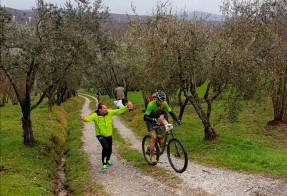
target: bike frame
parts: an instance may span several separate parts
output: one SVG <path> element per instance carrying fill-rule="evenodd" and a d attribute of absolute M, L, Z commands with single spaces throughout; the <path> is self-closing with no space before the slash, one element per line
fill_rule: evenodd
<path fill-rule="evenodd" d="M 175 138 L 173 130 L 174 129 L 166 131 L 165 129 L 165 125 L 160 125 L 152 127 L 156 130 L 156 145 L 158 145 L 160 150 L 159 156 L 160 155 L 162 155 L 163 154 L 168 141 L 168 137 L 170 134 L 172 138 Z M 158 133 L 159 131 L 157 130 L 161 130 L 164 129 L 163 132 L 165 132 L 164 139 L 164 144 L 162 148 L 160 145 L 160 141 L 162 138 L 163 137 L 159 137 Z"/>

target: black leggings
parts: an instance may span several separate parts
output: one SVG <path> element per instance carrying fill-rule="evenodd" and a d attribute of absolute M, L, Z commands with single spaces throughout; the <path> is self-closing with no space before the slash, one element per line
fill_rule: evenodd
<path fill-rule="evenodd" d="M 112 136 L 105 137 L 100 135 L 96 137 L 98 138 L 98 139 L 101 144 L 102 148 L 102 162 L 103 164 L 107 164 L 107 161 L 111 159 L 110 158 L 112 151 Z"/>

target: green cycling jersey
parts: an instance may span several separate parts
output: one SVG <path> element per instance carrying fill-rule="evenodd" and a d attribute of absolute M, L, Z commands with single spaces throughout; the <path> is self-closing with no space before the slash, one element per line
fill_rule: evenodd
<path fill-rule="evenodd" d="M 146 110 L 144 114 L 145 115 L 151 118 L 159 118 L 161 114 L 164 114 L 164 108 L 168 113 L 172 112 L 172 109 L 171 108 L 165 100 L 161 106 L 156 102 L 158 101 L 154 100 L 150 102 L 149 103 Z"/>

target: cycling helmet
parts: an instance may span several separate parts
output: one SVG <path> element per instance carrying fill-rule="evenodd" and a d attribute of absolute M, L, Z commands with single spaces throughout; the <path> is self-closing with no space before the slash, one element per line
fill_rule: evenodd
<path fill-rule="evenodd" d="M 164 101 L 166 98 L 166 94 L 162 91 L 158 91 L 156 94 L 156 98 L 161 101 Z"/>

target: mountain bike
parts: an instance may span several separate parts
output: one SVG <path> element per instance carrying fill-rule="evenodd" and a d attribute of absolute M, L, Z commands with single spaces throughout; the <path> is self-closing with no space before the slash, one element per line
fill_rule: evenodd
<path fill-rule="evenodd" d="M 187 151 L 186 150 L 184 146 L 179 140 L 180 139 L 175 138 L 172 124 L 168 124 L 166 125 L 161 125 L 155 126 L 152 128 L 156 131 L 157 135 L 155 143 L 155 147 L 154 154 L 156 157 L 157 162 L 155 163 L 150 161 L 150 144 L 151 136 L 149 135 L 145 135 L 142 141 L 142 150 L 144 157 L 148 164 L 155 166 L 159 160 L 159 156 L 163 154 L 165 150 L 165 146 L 167 146 L 167 154 L 168 160 L 171 166 L 177 173 L 181 173 L 185 171 L 187 167 L 188 163 Z M 160 145 L 160 141 L 164 136 L 164 141 L 162 145 Z M 169 136 L 171 136 L 170 140 Z"/>

